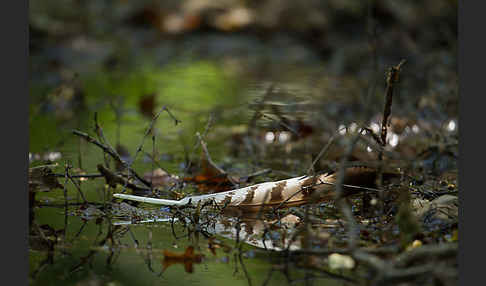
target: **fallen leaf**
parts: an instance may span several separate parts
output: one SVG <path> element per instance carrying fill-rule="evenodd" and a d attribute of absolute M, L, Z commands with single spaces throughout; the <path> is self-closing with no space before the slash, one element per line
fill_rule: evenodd
<path fill-rule="evenodd" d="M 234 178 L 230 178 L 228 174 L 225 173 L 216 167 L 212 165 L 203 152 L 201 158 L 201 169 L 200 173 L 192 177 L 187 177 L 182 180 L 196 184 L 199 191 L 203 193 L 214 193 L 227 191 L 235 188 L 235 185 L 232 183 L 236 180 Z"/>
<path fill-rule="evenodd" d="M 150 120 L 152 120 L 155 115 L 155 103 L 156 95 L 157 94 L 153 93 L 151 94 L 145 95 L 140 98 L 138 102 L 139 112 Z"/>
<path fill-rule="evenodd" d="M 143 174 L 143 178 L 147 181 L 151 183 L 153 187 L 160 187 L 173 185 L 177 180 L 177 178 L 170 175 L 165 171 L 160 168 L 157 168 L 151 172 L 147 172 Z"/>

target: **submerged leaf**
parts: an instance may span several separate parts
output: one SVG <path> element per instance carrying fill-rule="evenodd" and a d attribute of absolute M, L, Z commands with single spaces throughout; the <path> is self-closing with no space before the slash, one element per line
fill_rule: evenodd
<path fill-rule="evenodd" d="M 184 253 L 177 253 L 166 250 L 163 251 L 164 257 L 163 263 L 163 267 L 162 271 L 164 271 L 170 266 L 176 264 L 183 264 L 184 268 L 187 273 L 193 273 L 193 263 L 201 263 L 203 255 L 199 254 L 194 254 L 194 246 L 189 246 Z"/>

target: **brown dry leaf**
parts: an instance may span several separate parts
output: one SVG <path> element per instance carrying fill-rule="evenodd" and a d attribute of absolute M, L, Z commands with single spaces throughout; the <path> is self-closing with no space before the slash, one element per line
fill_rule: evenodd
<path fill-rule="evenodd" d="M 164 258 L 163 263 L 163 267 L 162 271 L 164 271 L 170 266 L 176 264 L 183 264 L 184 268 L 187 273 L 193 273 L 193 263 L 201 263 L 203 255 L 194 253 L 194 246 L 190 246 L 186 248 L 185 253 L 175 253 L 171 251 L 167 250 L 163 251 Z"/>
<path fill-rule="evenodd" d="M 221 30 L 228 31 L 232 31 L 240 29 L 250 25 L 253 22 L 254 16 L 251 10 L 243 7 L 237 7 L 230 10 L 222 14 L 217 16 L 214 21 L 214 26 Z"/>
<path fill-rule="evenodd" d="M 222 192 L 230 190 L 234 188 L 234 183 L 235 179 L 229 177 L 229 175 L 223 172 L 211 164 L 203 152 L 201 160 L 201 169 L 200 173 L 192 177 L 189 177 L 182 179 L 187 182 L 191 182 L 196 184 L 199 191 L 203 193 L 213 193 Z"/>
<path fill-rule="evenodd" d="M 200 27 L 202 20 L 200 16 L 196 14 L 187 13 L 183 14 L 179 13 L 171 13 L 166 16 L 163 23 L 161 24 L 160 29 L 165 32 L 172 34 L 177 34 L 194 30 Z"/>
<path fill-rule="evenodd" d="M 151 172 L 147 172 L 143 174 L 143 177 L 146 181 L 151 182 L 153 187 L 160 187 L 173 185 L 177 180 L 178 179 L 170 175 L 165 171 L 160 168 L 157 168 Z"/>
<path fill-rule="evenodd" d="M 138 102 L 138 106 L 140 113 L 146 117 L 150 120 L 155 116 L 155 104 L 156 94 L 154 93 L 150 93 L 152 94 L 145 95 L 140 98 Z"/>

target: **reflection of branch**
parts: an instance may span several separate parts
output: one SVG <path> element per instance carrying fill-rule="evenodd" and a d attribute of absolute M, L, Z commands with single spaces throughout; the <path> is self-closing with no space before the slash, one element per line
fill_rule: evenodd
<path fill-rule="evenodd" d="M 252 286 L 252 282 L 245 265 L 243 262 L 242 255 L 242 253 L 241 246 L 238 253 L 238 258 L 240 263 L 243 270 L 243 272 L 248 282 L 248 285 L 251 286 Z"/>
<path fill-rule="evenodd" d="M 270 280 L 274 271 L 274 266 L 271 266 L 267 276 L 262 285 L 262 286 L 266 286 Z"/>
<path fill-rule="evenodd" d="M 110 240 L 113 247 L 108 247 L 110 252 L 108 256 L 106 261 L 107 263 L 107 267 L 110 267 L 114 260 L 113 259 L 114 254 L 115 254 L 113 245 L 115 245 L 114 232 L 118 229 L 117 227 L 113 228 L 111 222 L 108 222 L 108 228 L 106 236 L 100 242 L 96 242 L 98 235 L 94 241 L 94 245 L 100 247 L 104 246 L 107 241 Z M 99 251 L 98 249 L 91 249 L 86 256 L 80 257 L 79 263 L 75 265 L 69 270 L 69 274 L 73 273 L 80 270 L 86 263 L 90 263 L 90 266 L 94 257 Z"/>
<path fill-rule="evenodd" d="M 84 220 L 82 225 L 78 231 L 75 235 L 72 240 L 73 242 L 76 238 L 80 237 L 79 236 L 82 232 L 88 221 L 86 220 Z"/>
<path fill-rule="evenodd" d="M 146 257 L 142 254 L 145 254 L 140 250 L 139 245 L 140 247 L 139 242 L 135 237 L 135 236 L 129 227 L 127 225 L 128 231 L 134 243 L 134 247 L 136 252 L 141 256 L 148 268 L 150 272 L 156 274 L 154 269 L 152 267 L 152 248 L 151 244 L 152 236 L 151 230 L 150 229 L 146 250 L 147 250 Z M 159 276 L 159 274 L 156 275 Z"/>
<path fill-rule="evenodd" d="M 34 219 L 32 222 L 32 227 L 35 227 L 35 231 L 38 237 L 34 235 L 29 235 L 29 249 L 31 249 L 33 244 L 35 244 L 35 242 L 39 237 L 42 242 L 41 249 L 43 250 L 47 249 L 47 256 L 44 260 L 40 262 L 38 267 L 32 272 L 31 276 L 33 279 L 42 271 L 49 265 L 54 264 L 54 258 L 55 246 L 58 242 L 58 238 L 55 230 L 49 227 L 48 228 L 47 232 L 53 231 L 54 239 L 49 239 L 44 232 L 44 230 L 39 226 Z"/>

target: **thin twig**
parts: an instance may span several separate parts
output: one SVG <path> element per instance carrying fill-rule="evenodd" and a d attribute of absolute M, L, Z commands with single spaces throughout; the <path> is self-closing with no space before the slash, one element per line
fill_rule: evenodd
<path fill-rule="evenodd" d="M 382 123 L 381 130 L 381 140 L 382 146 L 385 146 L 386 144 L 387 129 L 389 117 L 391 114 L 391 110 L 393 97 L 394 83 L 398 83 L 400 74 L 401 68 L 406 62 L 406 60 L 402 60 L 397 66 L 392 66 L 387 73 L 386 81 L 387 87 L 386 85 L 385 96 L 386 98 L 384 107 Z M 382 156 L 380 153 L 380 158 Z"/>
<path fill-rule="evenodd" d="M 181 122 L 171 114 L 169 110 L 166 106 L 163 106 L 159 111 L 153 118 L 150 123 L 148 128 L 147 128 L 140 144 L 137 148 L 134 156 L 133 163 L 135 161 L 138 155 L 142 150 L 143 146 L 148 135 L 153 134 L 153 129 L 156 122 L 159 117 L 163 111 L 165 111 L 171 116 L 175 123 L 176 126 L 177 124 Z"/>
<path fill-rule="evenodd" d="M 95 130 L 94 130 L 97 135 L 99 140 L 109 149 L 116 154 L 118 154 L 117 153 L 109 143 L 105 137 L 102 129 L 98 122 L 97 112 L 95 112 L 94 115 L 95 126 Z M 103 154 L 106 167 L 109 168 L 109 163 L 107 159 L 105 152 L 104 154 Z"/>
<path fill-rule="evenodd" d="M 313 161 L 311 165 L 308 169 L 306 173 L 308 174 L 306 175 L 310 175 L 311 171 L 315 170 L 314 169 L 315 164 L 319 161 L 321 157 L 325 155 L 329 149 L 335 138 L 335 135 L 332 135 L 327 144 L 321 149 L 319 153 Z M 340 131 L 339 129 L 338 132 Z"/>
<path fill-rule="evenodd" d="M 217 166 L 211 158 L 211 157 L 207 148 L 207 145 L 205 141 L 204 141 L 199 133 L 200 132 L 196 132 L 196 135 L 200 143 L 202 149 L 206 157 L 207 162 L 214 168 L 223 176 L 227 178 L 233 185 L 234 187 L 238 187 L 238 184 L 221 168 Z"/>
<path fill-rule="evenodd" d="M 241 248 L 241 246 L 239 250 L 238 257 L 239 261 L 243 270 L 243 272 L 246 278 L 247 278 L 248 284 L 250 286 L 252 286 L 252 282 L 248 272 L 242 258 Z"/>
<path fill-rule="evenodd" d="M 184 170 L 184 175 L 185 177 L 192 166 L 192 159 L 198 147 L 201 142 L 200 138 L 206 136 L 209 131 L 213 121 L 213 115 L 209 113 L 209 117 L 204 131 L 202 136 L 198 136 L 199 133 L 196 134 L 198 138 L 197 139 L 192 150 L 190 155 L 188 155 L 187 148 L 184 148 L 185 152 L 186 160 L 186 166 Z"/>
<path fill-rule="evenodd" d="M 266 118 L 270 120 L 278 123 L 278 124 L 292 132 L 294 135 L 299 136 L 299 135 L 298 131 L 281 120 L 277 120 L 267 115 L 262 113 L 261 116 L 261 117 Z"/>
<path fill-rule="evenodd" d="M 77 190 L 78 192 L 81 196 L 85 204 L 86 202 L 87 204 L 87 200 L 84 195 L 80 187 L 77 182 L 73 179 L 69 173 L 69 169 L 67 167 L 66 169 L 66 174 Z"/>
<path fill-rule="evenodd" d="M 95 145 L 102 149 L 102 150 L 108 154 L 118 162 L 127 168 L 130 172 L 133 175 L 141 182 L 145 185 L 150 188 L 151 184 L 137 174 L 117 153 L 117 152 L 105 145 L 89 135 L 83 132 L 76 130 L 72 130 L 73 134 L 81 137 L 86 140 L 86 141 Z"/>

